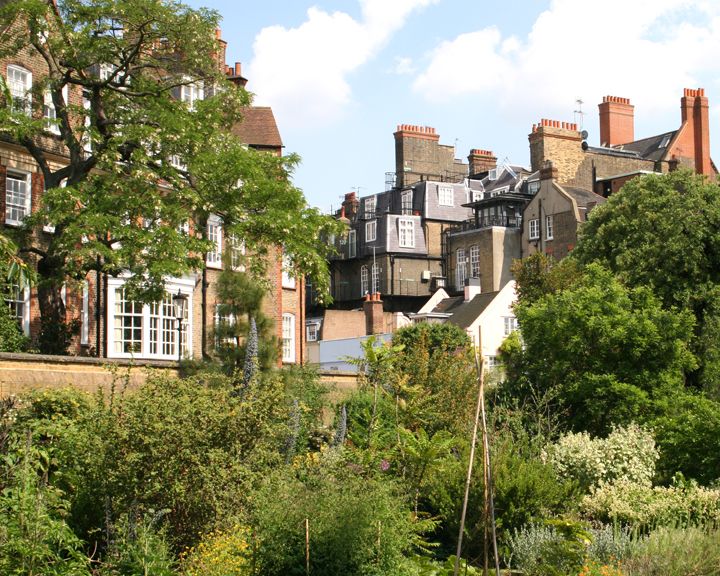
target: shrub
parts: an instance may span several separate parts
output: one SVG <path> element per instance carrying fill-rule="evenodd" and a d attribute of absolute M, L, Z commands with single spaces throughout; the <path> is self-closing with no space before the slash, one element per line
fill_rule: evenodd
<path fill-rule="evenodd" d="M 720 572 L 720 531 L 704 529 L 697 527 L 676 528 L 662 527 L 655 530 L 638 543 L 632 556 L 621 564 L 623 572 L 628 576 L 717 576 Z"/>
<path fill-rule="evenodd" d="M 581 505 L 585 514 L 593 519 L 633 526 L 635 529 L 642 530 L 659 526 L 685 526 L 697 524 L 717 525 L 720 521 L 720 489 L 710 489 L 698 486 L 695 482 L 682 483 L 671 487 L 650 486 L 622 480 L 612 484 L 606 484 L 594 490 L 583 498 Z"/>
<path fill-rule="evenodd" d="M 577 574 L 583 565 L 586 554 L 586 549 L 591 540 L 591 535 L 583 526 L 575 522 L 561 521 L 549 521 L 544 524 L 531 524 L 514 533 L 510 540 L 512 555 L 508 562 L 512 564 L 513 568 L 519 569 L 527 576 L 559 576 L 567 574 Z"/>
<path fill-rule="evenodd" d="M 252 564 L 250 558 L 250 534 L 248 528 L 241 526 L 235 526 L 231 530 L 223 531 L 218 530 L 206 535 L 196 547 L 190 549 L 184 554 L 183 569 L 183 576 L 245 576 L 251 574 Z"/>
<path fill-rule="evenodd" d="M 28 338 L 24 336 L 16 320 L 11 314 L 9 308 L 0 299 L 0 330 L 0 352 L 23 352 L 28 346 L 29 342 Z"/>
<path fill-rule="evenodd" d="M 585 490 L 619 480 L 650 486 L 655 472 L 655 464 L 659 456 L 651 431 L 634 424 L 614 429 L 606 438 L 593 438 L 587 433 L 570 433 L 565 435 L 547 450 L 548 459 L 562 477 L 577 481 Z"/>

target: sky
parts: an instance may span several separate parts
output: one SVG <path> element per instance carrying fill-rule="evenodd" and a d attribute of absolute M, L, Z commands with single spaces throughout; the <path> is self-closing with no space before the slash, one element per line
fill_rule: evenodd
<path fill-rule="evenodd" d="M 355 191 L 362 197 L 385 190 L 385 173 L 394 171 L 394 133 L 400 123 L 435 127 L 441 143 L 455 146 L 457 158 L 466 159 L 471 148 L 491 149 L 500 160 L 529 167 L 528 133 L 542 118 L 578 122 L 588 133 L 589 145 L 599 145 L 598 103 L 607 95 L 627 97 L 635 107 L 635 139 L 679 128 L 682 89 L 704 87 L 710 102 L 711 155 L 720 166 L 720 0 L 328 0 L 261 0 L 185 0 L 191 7 L 206 7 L 220 12 L 223 38 L 228 42 L 227 63 L 240 62 L 256 105 L 272 106 L 285 147 L 284 154 L 297 153 L 302 160 L 293 177 L 310 204 L 327 211 L 338 207 L 345 193 Z"/>

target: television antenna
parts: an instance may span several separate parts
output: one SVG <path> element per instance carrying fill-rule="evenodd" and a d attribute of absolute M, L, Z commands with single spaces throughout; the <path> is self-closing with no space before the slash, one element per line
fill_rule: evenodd
<path fill-rule="evenodd" d="M 579 125 L 581 131 L 583 129 L 584 117 L 585 114 L 582 109 L 584 102 L 580 96 L 575 100 L 576 108 L 573 112 L 574 114 L 574 119 L 575 123 Z"/>

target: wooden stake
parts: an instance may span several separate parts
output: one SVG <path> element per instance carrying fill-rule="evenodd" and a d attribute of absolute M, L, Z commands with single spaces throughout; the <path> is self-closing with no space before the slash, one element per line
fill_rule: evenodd
<path fill-rule="evenodd" d="M 309 520 L 307 517 L 305 520 L 305 528 L 306 550 L 306 575 L 309 576 L 310 572 L 310 551 L 309 528 Z"/>
<path fill-rule="evenodd" d="M 471 444 L 471 448 L 466 479 L 464 496 L 462 508 L 455 562 L 453 576 L 458 576 L 459 564 L 461 555 L 468 500 L 476 445 L 478 427 L 480 418 L 481 404 L 483 397 L 482 377 L 479 381 L 478 395 Z"/>

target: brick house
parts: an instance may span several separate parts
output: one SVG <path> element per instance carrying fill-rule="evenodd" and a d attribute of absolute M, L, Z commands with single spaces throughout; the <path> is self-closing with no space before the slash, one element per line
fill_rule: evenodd
<path fill-rule="evenodd" d="M 207 254 L 205 268 L 180 277 L 167 279 L 165 300 L 155 305 L 143 305 L 125 300 L 123 288 L 126 276 L 114 276 L 92 272 L 81 282 L 68 282 L 64 291 L 67 321 L 78 320 L 82 329 L 71 349 L 72 354 L 114 358 L 138 358 L 158 360 L 176 360 L 179 353 L 186 357 L 200 358 L 212 352 L 214 345 L 213 331 L 217 316 L 216 282 L 222 266 L 222 253 L 232 247 L 223 235 L 221 221 L 210 218 L 206 237 L 215 241 L 216 249 Z M 303 358 L 304 286 L 284 268 L 281 247 L 270 251 L 268 271 L 271 290 L 264 305 L 266 314 L 273 319 L 277 337 L 283 344 L 282 363 L 301 363 Z M 19 227 L 27 214 L 37 211 L 41 205 L 44 186 L 42 172 L 24 147 L 5 139 L 0 144 L 0 214 L 4 214 L 3 227 Z M 33 101 L 29 90 L 39 85 L 48 73 L 44 60 L 28 45 L 13 57 L 0 59 L 0 73 L 8 84 L 17 106 L 36 118 L 55 119 L 54 105 L 46 96 L 43 102 Z M 244 120 L 232 130 L 249 146 L 276 155 L 282 155 L 282 143 L 271 109 L 250 107 L 245 111 Z M 3 292 L 4 300 L 18 319 L 26 336 L 35 337 L 40 329 L 36 289 L 6 286 Z M 35 142 L 46 154 L 53 169 L 58 169 L 68 163 L 68 154 L 54 126 L 48 122 L 48 129 Z M 225 65 L 225 44 L 218 30 L 216 60 L 230 81 L 244 87 L 247 81 L 242 77 L 239 63 L 232 67 Z M 188 307 L 179 343 L 171 296 L 179 293 L 187 297 Z M 71 106 L 81 110 L 86 99 L 80 87 L 70 87 L 64 95 Z M 52 226 L 35 232 L 34 242 L 40 246 L 52 239 Z M 98 66 L 97 75 L 103 70 Z"/>

